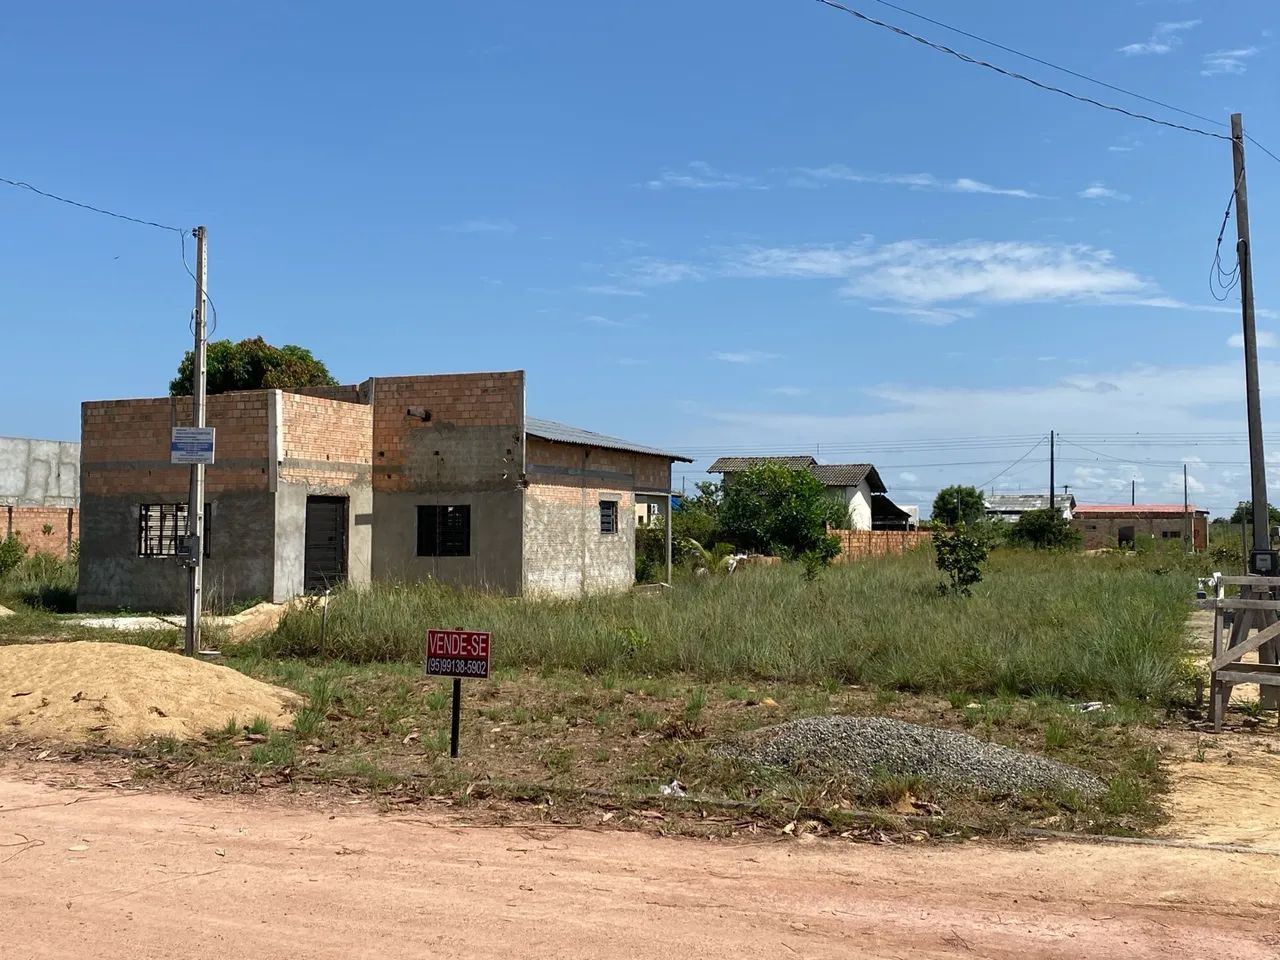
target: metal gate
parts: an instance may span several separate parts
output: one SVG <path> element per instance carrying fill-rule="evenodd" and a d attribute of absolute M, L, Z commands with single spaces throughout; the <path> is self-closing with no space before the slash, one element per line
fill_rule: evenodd
<path fill-rule="evenodd" d="M 317 593 L 344 581 L 347 575 L 347 499 L 339 497 L 307 497 L 305 526 L 304 589 L 309 593 Z"/>

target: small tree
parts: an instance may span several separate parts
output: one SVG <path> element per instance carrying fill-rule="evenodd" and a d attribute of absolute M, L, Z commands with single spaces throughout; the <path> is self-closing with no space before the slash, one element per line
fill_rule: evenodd
<path fill-rule="evenodd" d="M 806 471 L 791 469 L 776 463 L 766 463 L 749 469 L 736 476 L 724 491 L 718 513 L 721 532 L 732 542 L 744 549 L 776 553 L 793 560 L 807 553 L 815 553 L 826 563 L 839 553 L 839 540 L 827 532 L 827 524 L 834 516 L 833 503 L 822 483 Z"/>
<path fill-rule="evenodd" d="M 1237 506 L 1230 518 L 1230 524 L 1239 524 L 1245 522 L 1253 523 L 1252 505 L 1250 501 L 1245 501 Z M 1268 503 L 1269 525 L 1280 525 L 1280 509 Z"/>
<path fill-rule="evenodd" d="M 1008 534 L 1009 541 L 1016 545 L 1042 549 L 1077 549 L 1081 542 L 1081 536 L 1057 510 L 1042 509 L 1024 512 L 1011 527 Z"/>
<path fill-rule="evenodd" d="M 980 521 L 985 516 L 985 502 L 981 491 L 971 486 L 952 485 L 943 489 L 936 495 L 932 507 L 932 518 L 950 527 L 954 527 L 960 523 L 971 524 Z"/>
<path fill-rule="evenodd" d="M 225 340 L 210 342 L 207 349 L 207 391 L 210 395 L 237 390 L 270 389 L 295 389 L 304 387 L 337 385 L 324 363 L 315 358 L 309 350 L 295 345 L 272 346 L 259 337 L 235 342 Z M 178 368 L 177 375 L 170 383 L 170 396 L 189 396 L 193 390 L 194 356 L 189 350 Z"/>
<path fill-rule="evenodd" d="M 935 534 L 933 541 L 936 554 L 936 567 L 948 576 L 948 581 L 939 585 L 939 593 L 944 595 L 951 594 L 963 596 L 971 596 L 971 587 L 982 580 L 981 566 L 988 558 L 988 547 L 979 539 L 968 534 L 961 526 L 956 532 Z"/>

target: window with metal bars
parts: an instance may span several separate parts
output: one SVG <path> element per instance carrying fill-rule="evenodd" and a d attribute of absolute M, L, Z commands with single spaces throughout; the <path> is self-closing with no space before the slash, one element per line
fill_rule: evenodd
<path fill-rule="evenodd" d="M 138 544 L 138 556 L 144 558 L 177 557 L 179 542 L 187 534 L 187 503 L 141 504 L 139 511 Z M 210 504 L 205 503 L 203 554 L 207 559 L 210 555 L 212 509 Z"/>
<path fill-rule="evenodd" d="M 618 532 L 618 502 L 611 500 L 600 500 L 599 504 L 600 518 L 600 533 L 605 534 L 614 534 Z"/>
<path fill-rule="evenodd" d="M 418 505 L 417 510 L 417 557 L 470 557 L 470 505 Z"/>

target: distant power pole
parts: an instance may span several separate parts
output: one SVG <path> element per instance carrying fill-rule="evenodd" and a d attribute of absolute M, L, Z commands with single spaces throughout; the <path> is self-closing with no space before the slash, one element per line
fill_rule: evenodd
<path fill-rule="evenodd" d="M 200 622 L 202 611 L 202 576 L 205 487 L 205 467 L 203 463 L 193 463 L 191 467 L 189 498 L 187 509 L 187 532 L 191 553 L 189 572 L 188 597 L 184 642 L 184 653 L 194 657 L 200 649 Z M 206 427 L 206 346 L 205 291 L 207 280 L 207 235 L 205 226 L 198 226 L 192 231 L 196 241 L 196 250 L 192 417 L 192 427 Z"/>
<path fill-rule="evenodd" d="M 1189 512 L 1188 479 L 1187 466 L 1184 462 L 1183 469 L 1184 491 L 1184 551 L 1194 553 L 1194 531 L 1188 522 Z"/>
<path fill-rule="evenodd" d="M 1236 218 L 1238 239 L 1237 246 L 1241 295 L 1248 426 L 1250 454 L 1253 527 L 1253 555 L 1250 559 L 1250 572 L 1276 575 L 1270 560 L 1269 520 L 1261 414 L 1252 268 L 1242 114 L 1231 115 Z M 1259 553 L 1265 554 L 1266 570 L 1256 570 Z"/>
<path fill-rule="evenodd" d="M 1136 505 L 1136 478 L 1131 480 L 1131 506 Z"/>
<path fill-rule="evenodd" d="M 1049 485 L 1049 509 L 1052 511 L 1055 507 L 1055 433 L 1051 429 L 1050 436 L 1050 457 L 1049 464 L 1050 468 Z"/>

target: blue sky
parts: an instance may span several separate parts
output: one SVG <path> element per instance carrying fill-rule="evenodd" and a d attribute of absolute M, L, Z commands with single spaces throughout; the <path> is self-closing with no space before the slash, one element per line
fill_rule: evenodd
<path fill-rule="evenodd" d="M 210 291 L 220 316 L 216 335 L 309 345 L 346 382 L 373 375 L 526 368 L 530 412 L 698 455 L 700 471 L 716 452 L 817 452 L 822 459 L 875 461 L 899 503 L 929 502 L 939 485 L 988 482 L 1052 428 L 1065 437 L 1059 476 L 1083 502 L 1126 499 L 1135 475 L 1141 500 L 1179 500 L 1182 461 L 1191 462 L 1193 498 L 1220 511 L 1247 493 L 1237 303 L 1211 300 L 1206 279 L 1231 180 L 1229 144 L 1110 114 L 955 61 L 809 0 L 533 4 L 499 0 L 484 4 L 330 3 L 183 5 L 24 4 L 8 12 L 0 37 L 0 82 L 8 92 L 0 174 L 137 217 L 210 230 Z M 174 234 L 101 217 L 0 187 L 0 435 L 76 438 L 80 400 L 162 394 L 187 342 L 192 293 Z M 1260 0 L 1086 0 L 1073 4 L 910 2 L 913 10 L 1217 120 L 1241 110 L 1251 134 L 1280 154 L 1274 5 Z M 1280 164 L 1250 148 L 1250 189 L 1262 341 L 1280 346 L 1275 274 Z M 852 6 L 1048 82 L 1177 122 L 1186 118 L 1064 76 L 865 0 Z M 995 482 L 1001 491 L 1040 490 L 1047 482 L 1043 445 Z M 1263 350 L 1264 415 L 1280 416 L 1280 359 Z"/>

